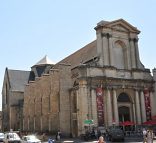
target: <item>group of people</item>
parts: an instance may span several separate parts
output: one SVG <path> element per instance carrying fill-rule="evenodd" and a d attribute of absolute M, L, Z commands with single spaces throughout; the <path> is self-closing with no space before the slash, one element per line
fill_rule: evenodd
<path fill-rule="evenodd" d="M 146 130 L 144 127 L 143 132 L 143 143 L 153 143 L 153 131 L 149 129 L 150 130 Z"/>

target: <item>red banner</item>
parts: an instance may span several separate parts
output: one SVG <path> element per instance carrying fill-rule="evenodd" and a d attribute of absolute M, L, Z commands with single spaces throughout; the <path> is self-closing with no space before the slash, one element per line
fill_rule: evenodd
<path fill-rule="evenodd" d="M 144 91 L 145 107 L 146 115 L 147 121 L 151 120 L 151 107 L 150 98 L 150 94 L 148 90 L 146 88 Z"/>
<path fill-rule="evenodd" d="M 97 106 L 97 110 L 98 124 L 99 126 L 103 126 L 104 124 L 104 110 L 103 97 L 103 93 L 102 88 L 97 88 L 96 91 L 96 96 L 97 94 L 96 98 Z"/>

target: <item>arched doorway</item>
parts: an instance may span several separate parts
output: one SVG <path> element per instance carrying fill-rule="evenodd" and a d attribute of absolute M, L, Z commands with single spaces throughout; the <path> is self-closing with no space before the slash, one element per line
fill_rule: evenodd
<path fill-rule="evenodd" d="M 119 122 L 130 121 L 131 121 L 132 117 L 130 116 L 132 116 L 131 109 L 131 102 L 130 98 L 127 94 L 123 92 L 124 93 L 121 93 L 118 97 L 117 102 L 118 100 L 118 108 L 119 118 Z"/>
<path fill-rule="evenodd" d="M 118 108 L 119 112 L 119 122 L 130 121 L 130 111 L 129 107 L 123 106 L 122 106 Z"/>

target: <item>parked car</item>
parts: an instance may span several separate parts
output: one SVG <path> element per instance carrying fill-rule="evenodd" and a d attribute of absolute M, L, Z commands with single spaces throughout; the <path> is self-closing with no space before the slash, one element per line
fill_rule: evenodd
<path fill-rule="evenodd" d="M 0 133 L 0 142 L 3 142 L 4 138 L 4 133 Z"/>
<path fill-rule="evenodd" d="M 26 135 L 28 136 L 23 136 L 22 139 L 22 143 L 41 143 L 41 139 L 40 141 L 35 135 Z"/>
<path fill-rule="evenodd" d="M 111 141 L 119 140 L 124 141 L 124 133 L 121 129 L 117 128 L 112 129 L 114 128 L 111 129 L 109 130 L 108 135 L 108 139 Z"/>
<path fill-rule="evenodd" d="M 7 132 L 9 133 L 5 133 L 4 136 L 3 142 L 6 143 L 21 143 L 21 140 L 18 134 L 14 132 Z"/>

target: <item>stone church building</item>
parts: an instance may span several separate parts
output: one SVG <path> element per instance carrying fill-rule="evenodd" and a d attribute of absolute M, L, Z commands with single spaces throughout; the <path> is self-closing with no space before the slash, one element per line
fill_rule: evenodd
<path fill-rule="evenodd" d="M 153 69 L 153 75 L 151 75 L 150 70 L 145 68 L 141 62 L 139 56 L 138 39 L 139 30 L 124 20 L 122 19 L 111 21 L 112 22 L 104 21 L 99 22 L 95 28 L 96 32 L 96 39 L 87 45 L 56 64 L 49 62 L 46 57 L 45 57 L 31 68 L 29 75 L 32 75 L 27 78 L 27 83 L 24 83 L 24 90 L 22 91 L 23 105 L 21 110 L 22 114 L 19 121 L 21 126 L 19 128 L 24 131 L 32 131 L 43 132 L 47 131 L 51 132 L 55 132 L 59 130 L 63 133 L 69 135 L 78 136 L 84 132 L 84 122 L 86 119 L 93 120 L 95 126 L 101 126 L 108 127 L 114 125 L 112 124 L 118 125 L 122 122 L 127 121 L 132 121 L 138 125 L 140 125 L 144 122 L 151 119 L 152 116 L 156 115 L 156 95 L 155 91 L 156 87 L 155 83 L 156 77 L 156 69 Z M 2 126 L 4 129 L 4 119 L 7 113 L 10 124 L 11 120 L 8 111 L 12 107 L 8 102 L 11 97 L 7 91 L 9 85 L 5 84 L 10 80 L 4 80 L 2 93 L 3 99 L 3 113 Z M 12 124 L 18 120 L 15 118 Z M 8 76 L 7 71 L 4 77 Z M 15 105 L 19 108 L 19 103 Z"/>

